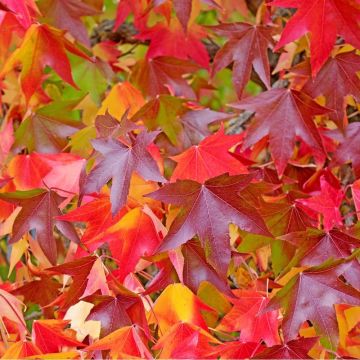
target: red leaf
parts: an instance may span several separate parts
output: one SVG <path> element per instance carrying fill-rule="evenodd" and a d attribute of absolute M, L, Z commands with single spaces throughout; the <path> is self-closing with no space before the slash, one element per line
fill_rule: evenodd
<path fill-rule="evenodd" d="M 64 31 L 62 31 L 47 25 L 33 24 L 27 31 L 24 39 L 20 47 L 14 51 L 5 64 L 0 74 L 0 78 L 13 69 L 18 63 L 22 63 L 22 69 L 20 77 L 21 86 L 27 101 L 29 101 L 34 92 L 38 89 L 42 82 L 42 74 L 45 67 L 48 66 L 52 67 L 57 74 L 66 82 L 75 87 L 76 87 L 72 77 L 70 63 L 66 55 L 66 51 L 89 60 L 91 59 L 84 53 L 78 49 L 75 45 L 65 38 Z"/>
<path fill-rule="evenodd" d="M 134 208 L 122 217 L 118 222 L 113 225 L 106 231 L 104 240 L 108 243 L 112 255 L 117 261 L 119 268 L 117 272 L 118 281 L 122 282 L 129 273 L 135 271 L 135 268 L 142 256 L 147 256 L 151 255 L 161 242 L 161 238 L 157 231 L 153 221 L 150 217 L 139 208 Z"/>
<path fill-rule="evenodd" d="M 78 40 L 88 46 L 90 46 L 90 43 L 86 27 L 81 20 L 81 17 L 88 16 L 98 15 L 100 12 L 93 7 L 83 2 L 75 0 L 46 0 L 41 2 L 39 6 L 42 13 L 46 18 L 49 24 L 60 29 L 67 30 Z"/>
<path fill-rule="evenodd" d="M 63 307 L 66 308 L 76 303 L 83 294 L 87 286 L 89 274 L 94 264 L 98 257 L 92 256 L 82 257 L 82 258 L 53 267 L 47 270 L 52 271 L 58 274 L 64 274 L 69 275 L 73 277 L 73 281 L 66 293 L 64 302 Z"/>
<path fill-rule="evenodd" d="M 249 129 L 243 145 L 246 149 L 256 143 L 266 136 L 269 136 L 269 148 L 279 174 L 282 175 L 290 158 L 291 158 L 294 149 L 296 136 L 300 136 L 304 142 L 308 144 L 315 151 L 323 153 L 323 144 L 318 130 L 313 120 L 314 116 L 328 113 L 331 111 L 319 105 L 306 95 L 295 90 L 289 89 L 275 89 L 277 88 L 259 94 L 258 96 L 244 99 L 239 102 L 232 105 L 234 108 L 247 110 L 256 112 L 255 118 Z M 282 131 L 286 128 L 286 132 Z"/>
<path fill-rule="evenodd" d="M 239 98 L 242 96 L 244 88 L 250 79 L 252 66 L 268 89 L 270 88 L 270 68 L 267 51 L 268 48 L 272 48 L 274 44 L 272 37 L 272 29 L 268 27 L 260 25 L 253 25 L 245 23 L 232 23 L 230 24 L 222 24 L 211 28 L 219 35 L 228 37 L 229 41 L 217 52 L 214 61 L 213 70 L 214 74 L 231 63 L 233 63 L 233 82 Z"/>
<path fill-rule="evenodd" d="M 339 280 L 338 276 L 344 271 L 345 267 L 333 265 L 326 265 L 316 268 L 311 268 L 296 275 L 271 299 L 265 311 L 273 310 L 282 307 L 284 313 L 284 317 L 282 326 L 285 342 L 296 338 L 299 330 L 304 321 L 309 320 L 313 323 L 318 332 L 330 340 L 334 347 L 336 346 L 338 333 L 334 304 L 341 304 L 360 305 L 360 292 Z"/>
<path fill-rule="evenodd" d="M 62 320 L 36 320 L 33 325 L 33 336 L 35 343 L 38 347 L 43 353 L 55 353 L 60 352 L 63 347 L 84 347 L 85 345 L 77 341 L 73 330 L 63 330 L 69 322 Z"/>
<path fill-rule="evenodd" d="M 161 56 L 169 56 L 181 59 L 191 59 L 203 67 L 208 68 L 209 62 L 209 56 L 204 45 L 200 40 L 206 35 L 202 28 L 195 24 L 192 25 L 185 34 L 180 24 L 173 19 L 170 25 L 159 23 L 149 29 L 144 29 L 136 38 L 143 40 L 150 40 L 150 45 L 146 56 L 151 59 Z"/>
<path fill-rule="evenodd" d="M 237 298 L 228 298 L 234 305 L 232 309 L 225 316 L 221 321 L 217 328 L 221 331 L 226 331 L 231 332 L 236 331 L 240 331 L 240 336 L 239 340 L 242 342 L 256 342 L 265 341 L 268 346 L 276 345 L 280 343 L 280 339 L 278 331 L 279 321 L 279 311 L 274 311 L 265 313 L 261 313 L 268 303 L 269 299 L 261 293 L 255 291 L 235 290 L 234 292 Z"/>
<path fill-rule="evenodd" d="M 4 193 L 0 194 L 0 198 L 17 206 L 21 206 L 22 208 L 16 218 L 13 227 L 12 236 L 9 243 L 14 243 L 20 240 L 23 235 L 27 232 L 34 229 L 36 230 L 36 239 L 45 255 L 52 264 L 56 264 L 57 258 L 57 252 L 56 241 L 53 232 L 53 227 L 56 226 L 66 237 L 78 244 L 79 239 L 75 230 L 71 225 L 60 220 L 54 218 L 62 214 L 58 207 L 64 199 L 54 192 L 37 189 L 29 191 L 20 191 L 9 193 Z"/>
<path fill-rule="evenodd" d="M 179 59 L 167 56 L 159 56 L 149 60 L 145 59 L 138 61 L 132 72 L 131 79 L 135 85 L 143 91 L 147 96 L 155 97 L 160 94 L 173 94 L 177 96 L 183 96 L 191 99 L 195 99 L 195 94 L 184 77 L 185 74 L 190 74 L 200 69 L 198 65 L 188 60 Z"/>
<path fill-rule="evenodd" d="M 360 177 L 360 149 L 358 141 L 360 134 L 360 123 L 355 122 L 348 125 L 345 129 L 344 136 L 342 136 L 340 140 L 340 144 L 333 156 L 333 164 L 338 165 L 343 164 L 348 162 L 352 162 L 352 167 L 356 177 Z"/>
<path fill-rule="evenodd" d="M 230 257 L 230 251 L 228 229 L 230 223 L 236 224 L 244 230 L 264 235 L 269 235 L 264 223 L 258 212 L 239 196 L 235 195 L 247 187 L 254 175 L 240 175 L 231 177 L 227 175 L 223 175 L 216 178 L 211 179 L 202 184 L 189 180 L 178 181 L 172 184 L 168 184 L 150 195 L 154 199 L 177 205 L 183 205 L 184 209 L 179 214 L 171 225 L 168 233 L 158 251 L 166 251 L 177 247 L 186 242 L 194 236 L 199 235 L 202 245 L 209 249 L 208 258 L 211 265 L 222 275 L 226 275 Z"/>
<path fill-rule="evenodd" d="M 296 200 L 305 206 L 319 213 L 323 216 L 323 224 L 326 231 L 330 230 L 336 225 L 342 225 L 342 219 L 341 214 L 339 208 L 342 202 L 344 196 L 344 192 L 340 189 L 335 188 L 330 185 L 326 180 L 323 175 L 320 179 L 321 189 L 320 193 L 309 198 Z"/>
<path fill-rule="evenodd" d="M 312 74 L 315 76 L 328 58 L 336 40 L 337 35 L 343 37 L 345 41 L 353 45 L 358 48 L 360 47 L 360 29 L 358 24 L 360 17 L 360 4 L 355 0 L 316 0 L 312 1 L 310 6 L 308 0 L 274 0 L 269 5 L 284 7 L 297 8 L 296 13 L 288 22 L 275 49 L 278 49 L 288 43 L 294 41 L 308 32 L 312 33 L 310 43 Z"/>
<path fill-rule="evenodd" d="M 197 145 L 191 147 L 181 154 L 170 158 L 177 162 L 177 165 L 172 175 L 171 180 L 172 181 L 179 179 L 189 179 L 202 183 L 210 178 L 226 173 L 233 175 L 244 174 L 248 173 L 246 166 L 236 159 L 229 153 L 229 149 L 242 140 L 243 136 L 241 135 L 225 135 L 224 129 L 222 126 L 219 131 L 215 134 L 207 137 Z"/>
<path fill-rule="evenodd" d="M 341 53 L 334 57 L 330 57 L 321 70 L 320 70 L 315 79 L 309 79 L 302 90 L 314 98 L 321 95 L 326 97 L 326 105 L 335 111 L 329 114 L 329 118 L 334 121 L 339 128 L 343 129 L 347 122 L 345 111 L 346 104 L 345 97 L 348 95 L 353 95 L 356 100 L 360 102 L 360 81 L 357 72 L 360 71 L 360 56 L 356 55 L 355 52 Z"/>
<path fill-rule="evenodd" d="M 131 175 L 135 171 L 146 180 L 151 180 L 161 182 L 166 181 L 161 175 L 155 161 L 148 152 L 147 148 L 157 135 L 157 132 L 147 133 L 142 131 L 130 147 L 112 138 L 102 139 L 97 139 L 92 141 L 94 148 L 102 154 L 102 159 L 92 170 L 86 178 L 82 188 L 82 193 L 87 194 L 97 192 L 112 178 L 112 183 L 110 199 L 112 204 L 112 212 L 114 216 L 126 202 L 130 184 Z"/>
<path fill-rule="evenodd" d="M 311 349 L 317 342 L 318 338 L 300 338 L 295 340 L 290 341 L 282 345 L 277 345 L 267 349 L 257 354 L 255 358 L 264 359 L 313 359 L 308 354 Z"/>

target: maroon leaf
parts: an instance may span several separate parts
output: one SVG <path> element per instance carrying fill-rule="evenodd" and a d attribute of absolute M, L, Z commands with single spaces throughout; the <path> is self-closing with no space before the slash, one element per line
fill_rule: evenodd
<path fill-rule="evenodd" d="M 345 112 L 346 103 L 344 98 L 348 95 L 353 95 L 356 100 L 360 101 L 360 81 L 357 72 L 360 71 L 360 56 L 356 55 L 355 52 L 350 52 L 346 53 L 341 53 L 334 57 L 329 58 L 317 75 L 315 79 L 309 79 L 302 90 L 312 97 L 325 96 L 326 100 L 326 106 L 334 110 L 335 111 L 329 114 L 329 118 L 334 121 L 339 128 L 343 129 L 346 123 Z"/>
<path fill-rule="evenodd" d="M 146 180 L 151 180 L 161 182 L 166 181 L 161 175 L 155 161 L 147 150 L 147 146 L 150 145 L 158 133 L 156 132 L 149 133 L 141 132 L 130 147 L 119 141 L 111 138 L 103 139 L 96 139 L 92 141 L 94 148 L 102 154 L 102 159 L 95 167 L 85 179 L 82 189 L 82 194 L 87 194 L 97 192 L 112 178 L 112 183 L 110 199 L 112 204 L 112 213 L 115 215 L 126 202 L 130 184 L 131 175 L 135 171 Z"/>
<path fill-rule="evenodd" d="M 282 175 L 290 158 L 291 158 L 294 149 L 296 136 L 302 137 L 300 138 L 315 151 L 323 153 L 323 147 L 321 138 L 318 130 L 313 120 L 313 116 L 329 113 L 331 110 L 325 108 L 316 103 L 308 96 L 303 93 L 290 89 L 277 89 L 277 88 L 262 93 L 255 97 L 247 98 L 240 101 L 232 105 L 234 108 L 247 110 L 256 112 L 254 120 L 249 128 L 247 136 L 244 141 L 244 148 L 247 148 L 256 143 L 266 136 L 269 136 L 269 148 L 279 174 Z"/>
<path fill-rule="evenodd" d="M 63 202 L 65 198 L 60 196 L 52 190 L 48 191 L 37 189 L 28 191 L 18 191 L 10 193 L 0 193 L 0 199 L 13 204 L 22 208 L 15 220 L 12 232 L 12 236 L 9 242 L 11 244 L 19 241 L 24 234 L 31 230 L 36 230 L 36 239 L 45 255 L 52 264 L 56 264 L 57 256 L 57 250 L 56 241 L 53 234 L 53 230 L 54 226 L 72 241 L 79 243 L 78 235 L 72 225 L 66 222 L 54 218 L 62 214 L 58 207 Z"/>
<path fill-rule="evenodd" d="M 233 23 L 229 24 L 223 24 L 213 27 L 214 31 L 220 35 L 229 37 L 229 41 L 217 52 L 214 61 L 213 72 L 216 73 L 233 62 L 233 82 L 239 98 L 241 98 L 244 89 L 247 83 L 250 79 L 252 66 L 268 89 L 270 88 L 270 68 L 267 49 L 273 47 L 274 43 L 271 35 L 272 29 L 262 25 L 255 25 L 244 23 Z"/>
<path fill-rule="evenodd" d="M 247 188 L 254 175 L 248 175 L 230 176 L 226 174 L 209 180 L 202 184 L 189 180 L 185 180 L 166 185 L 162 188 L 150 194 L 151 198 L 176 205 L 183 205 L 182 209 L 172 224 L 168 233 L 158 251 L 166 251 L 177 247 L 191 239 L 194 235 L 199 235 L 202 244 L 207 250 L 208 260 L 221 276 L 225 276 L 230 258 L 230 251 L 228 229 L 229 224 L 233 223 L 247 231 L 263 235 L 270 235 L 259 213 L 247 202 L 236 194 Z"/>

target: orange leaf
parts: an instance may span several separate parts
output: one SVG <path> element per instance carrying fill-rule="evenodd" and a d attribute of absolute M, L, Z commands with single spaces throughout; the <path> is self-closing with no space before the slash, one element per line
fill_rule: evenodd
<path fill-rule="evenodd" d="M 149 323 L 158 323 L 158 324 L 162 333 L 168 332 L 169 328 L 180 321 L 190 323 L 206 330 L 207 327 L 201 314 L 201 310 L 205 310 L 212 311 L 213 309 L 206 305 L 183 284 L 171 284 L 161 294 L 156 301 L 153 310 L 150 314 Z"/>
<path fill-rule="evenodd" d="M 153 357 L 145 345 L 138 332 L 137 328 L 133 326 L 128 326 L 119 329 L 111 333 L 105 337 L 97 341 L 93 344 L 89 346 L 85 349 L 86 351 L 101 350 L 110 350 L 110 357 L 113 359 L 126 359 L 136 357 L 149 359 Z"/>
<path fill-rule="evenodd" d="M 76 87 L 71 72 L 70 63 L 66 55 L 66 51 L 89 60 L 91 59 L 84 53 L 78 49 L 75 45 L 65 38 L 64 34 L 65 32 L 44 24 L 33 24 L 27 31 L 23 41 L 20 47 L 14 51 L 5 64 L 0 74 L 1 78 L 19 63 L 23 64 L 20 77 L 21 85 L 24 94 L 27 101 L 29 101 L 31 97 L 40 86 L 42 81 L 43 71 L 47 65 L 52 67 L 57 74 L 66 82 L 75 87 Z"/>

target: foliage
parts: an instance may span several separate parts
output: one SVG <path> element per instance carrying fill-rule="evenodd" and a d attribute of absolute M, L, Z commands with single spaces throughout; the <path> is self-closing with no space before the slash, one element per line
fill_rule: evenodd
<path fill-rule="evenodd" d="M 0 356 L 5 359 L 156 358 L 286 359 L 360 357 L 360 231 L 360 105 L 360 0 L 15 0 L 0 0 L 0 64 L 1 110 L 0 125 Z"/>

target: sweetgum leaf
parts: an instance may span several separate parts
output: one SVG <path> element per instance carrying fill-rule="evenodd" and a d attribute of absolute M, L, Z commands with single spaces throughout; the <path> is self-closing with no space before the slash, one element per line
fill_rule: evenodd
<path fill-rule="evenodd" d="M 177 162 L 177 165 L 172 175 L 171 180 L 184 179 L 194 180 L 201 183 L 211 178 L 228 172 L 231 175 L 244 174 L 248 173 L 247 167 L 232 156 L 229 152 L 230 149 L 243 139 L 243 135 L 226 135 L 222 126 L 217 133 L 209 136 L 197 145 L 192 146 L 184 152 L 171 158 Z"/>
<path fill-rule="evenodd" d="M 112 212 L 114 216 L 126 202 L 130 184 L 131 175 L 135 171 L 145 179 L 160 182 L 166 182 L 160 173 L 156 163 L 147 150 L 147 146 L 150 145 L 157 135 L 157 132 L 148 133 L 142 131 L 137 137 L 132 146 L 128 146 L 117 140 L 110 138 L 104 138 L 96 139 L 92 141 L 94 149 L 101 153 L 102 158 L 86 178 L 82 187 L 82 194 L 88 194 L 97 192 L 112 178 L 112 183 L 110 199 L 112 204 Z"/>
<path fill-rule="evenodd" d="M 24 93 L 26 100 L 29 101 L 31 97 L 40 86 L 42 82 L 42 74 L 45 67 L 48 66 L 52 67 L 57 74 L 66 82 L 75 87 L 76 87 L 72 77 L 70 63 L 65 52 L 68 51 L 89 61 L 90 57 L 80 50 L 64 36 L 64 31 L 42 24 L 33 24 L 28 30 L 24 39 L 20 47 L 14 51 L 5 64 L 1 72 L 0 77 L 12 70 L 18 63 L 22 63 L 22 68 L 20 77 L 21 87 Z"/>
<path fill-rule="evenodd" d="M 263 359 L 313 359 L 308 354 L 311 349 L 316 343 L 318 339 L 316 336 L 311 338 L 301 338 L 294 340 L 292 340 L 284 344 L 280 345 L 276 345 L 266 349 L 256 355 L 256 358 Z"/>
<path fill-rule="evenodd" d="M 348 95 L 352 95 L 358 102 L 360 99 L 360 81 L 357 72 L 360 71 L 360 57 L 354 52 L 350 52 L 346 53 L 340 53 L 334 57 L 330 57 L 314 79 L 309 79 L 302 90 L 312 97 L 325 96 L 326 100 L 326 106 L 336 111 L 329 114 L 329 118 L 334 121 L 339 128 L 343 130 L 346 123 L 345 114 L 345 106 L 346 108 L 345 97 Z"/>
<path fill-rule="evenodd" d="M 244 99 L 231 106 L 238 109 L 248 110 L 256 113 L 244 142 L 243 148 L 247 148 L 256 143 L 266 136 L 269 136 L 269 148 L 280 176 L 283 174 L 287 164 L 293 153 L 296 135 L 301 137 L 304 142 L 311 147 L 312 151 L 324 152 L 322 141 L 318 130 L 313 120 L 314 115 L 328 114 L 331 110 L 321 106 L 314 101 L 307 95 L 296 90 L 280 88 L 275 88 L 255 96 Z"/>
<path fill-rule="evenodd" d="M 257 73 L 262 81 L 269 90 L 270 86 L 270 68 L 267 49 L 273 47 L 274 43 L 272 36 L 272 28 L 261 25 L 254 25 L 246 23 L 232 23 L 228 24 L 221 24 L 211 28 L 218 34 L 223 36 L 227 36 L 229 40 L 216 54 L 214 59 L 213 72 L 216 73 L 233 62 L 233 82 L 239 98 L 241 98 L 245 87 L 250 79 L 252 66 Z"/>
<path fill-rule="evenodd" d="M 309 320 L 313 323 L 319 334 L 327 338 L 335 348 L 336 347 L 338 336 L 338 330 L 335 311 L 334 304 L 341 304 L 360 305 L 360 292 L 343 282 L 337 277 L 347 268 L 336 264 L 325 264 L 317 268 L 311 268 L 300 273 L 291 278 L 289 282 L 271 299 L 265 311 L 273 310 L 281 307 L 284 311 L 283 325 L 282 325 L 285 341 L 289 341 L 295 339 L 303 322 Z"/>
<path fill-rule="evenodd" d="M 358 48 L 360 47 L 360 30 L 359 26 L 360 10 L 360 5 L 357 1 L 351 0 L 315 0 L 311 2 L 310 7 L 308 0 L 274 0 L 268 5 L 294 8 L 298 9 L 288 22 L 275 49 L 279 49 L 288 43 L 296 40 L 310 31 L 311 36 L 310 45 L 312 73 L 315 76 L 328 58 L 338 35 L 344 38 L 344 40 Z"/>
<path fill-rule="evenodd" d="M 57 258 L 57 252 L 56 241 L 54 237 L 53 230 L 54 226 L 73 242 L 79 243 L 78 235 L 72 225 L 63 221 L 54 218 L 62 214 L 58 207 L 65 198 L 62 197 L 53 191 L 49 191 L 38 189 L 27 191 L 18 191 L 10 193 L 0 193 L 0 199 L 22 207 L 15 220 L 13 227 L 12 236 L 9 242 L 10 244 L 15 243 L 20 240 L 25 233 L 31 230 L 36 230 L 36 239 L 44 253 L 51 263 L 55 265 Z"/>
<path fill-rule="evenodd" d="M 158 249 L 159 252 L 173 249 L 185 243 L 194 236 L 198 235 L 205 250 L 209 261 L 219 274 L 225 276 L 230 259 L 229 224 L 234 223 L 244 230 L 258 234 L 271 236 L 263 220 L 257 210 L 241 197 L 241 191 L 245 189 L 253 178 L 254 174 L 231 176 L 225 174 L 211 179 L 202 184 L 189 180 L 182 180 L 165 186 L 148 196 L 173 205 L 179 205 L 183 207 L 171 226 L 163 242 Z"/>

